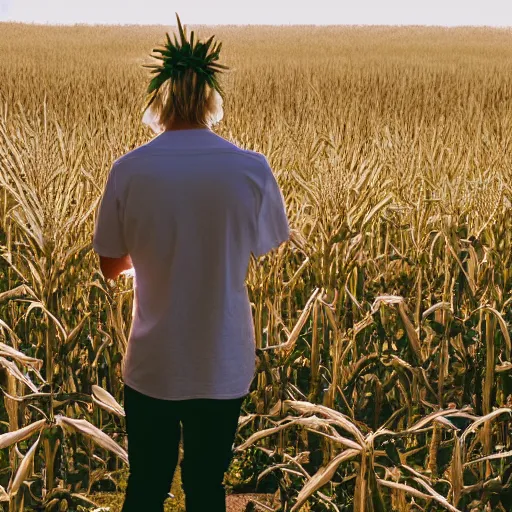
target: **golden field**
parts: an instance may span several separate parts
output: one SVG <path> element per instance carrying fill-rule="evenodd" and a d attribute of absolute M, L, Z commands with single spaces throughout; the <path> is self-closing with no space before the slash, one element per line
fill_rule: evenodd
<path fill-rule="evenodd" d="M 252 263 L 247 280 L 254 313 L 259 368 L 241 416 L 236 455 L 227 481 L 233 491 L 254 490 L 260 473 L 259 489 L 277 493 L 281 511 L 296 510 L 373 512 L 510 510 L 512 506 L 511 371 L 512 263 L 512 31 L 502 29 L 402 27 L 194 27 L 203 37 L 215 33 L 223 43 L 223 62 L 233 69 L 225 77 L 225 118 L 215 131 L 232 141 L 266 155 L 283 190 L 293 234 L 291 244 Z M 166 27 L 48 27 L 0 23 L 0 386 L 6 394 L 0 412 L 3 426 L 0 438 L 0 498 L 10 510 L 32 510 L 42 502 L 47 510 L 82 510 L 97 491 L 114 491 L 126 469 L 120 367 L 130 326 L 131 281 L 105 282 L 90 246 L 95 212 L 112 160 L 152 137 L 141 121 L 150 51 L 162 41 Z"/>

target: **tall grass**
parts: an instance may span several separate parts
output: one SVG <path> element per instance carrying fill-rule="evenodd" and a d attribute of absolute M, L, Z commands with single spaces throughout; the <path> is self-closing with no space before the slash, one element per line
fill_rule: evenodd
<path fill-rule="evenodd" d="M 512 251 L 512 34 L 509 30 L 359 27 L 216 27 L 215 32 L 224 43 L 226 63 L 235 70 L 228 75 L 225 120 L 217 131 L 234 142 L 267 155 L 283 190 L 293 233 L 291 244 L 251 264 L 247 281 L 253 308 L 259 366 L 240 422 L 237 463 L 247 457 L 255 471 L 244 470 L 245 481 L 278 488 L 282 510 L 298 510 L 307 501 L 313 510 L 395 511 L 424 510 L 510 510 L 512 501 L 510 457 Z M 10 510 L 29 509 L 42 501 L 48 507 L 89 506 L 84 493 L 106 485 L 126 459 L 120 369 L 131 321 L 131 282 L 105 283 L 90 245 L 95 211 L 111 161 L 151 137 L 139 120 L 147 78 L 140 65 L 163 35 L 162 27 L 37 27 L 3 23 L 0 39 L 0 238 L 0 306 L 5 430 L 0 481 L 11 497 Z"/>

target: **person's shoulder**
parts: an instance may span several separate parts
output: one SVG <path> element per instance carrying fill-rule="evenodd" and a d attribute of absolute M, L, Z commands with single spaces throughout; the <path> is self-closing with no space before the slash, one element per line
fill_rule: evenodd
<path fill-rule="evenodd" d="M 270 166 L 266 157 L 264 154 L 254 150 L 245 149 L 239 148 L 243 155 L 250 161 L 251 161 L 264 172 L 271 171 Z"/>
<path fill-rule="evenodd" d="M 234 137 L 227 138 L 216 133 L 212 131 L 210 134 L 214 141 L 214 145 L 216 150 L 220 150 L 222 152 L 231 153 L 240 157 L 247 159 L 252 159 L 256 161 L 261 161 L 261 157 L 264 157 L 260 153 L 243 148 L 240 142 L 238 142 Z"/>
<path fill-rule="evenodd" d="M 113 163 L 113 168 L 121 168 L 125 167 L 130 164 L 130 162 L 136 159 L 147 155 L 150 150 L 150 143 L 146 143 L 131 150 L 117 158 Z"/>
<path fill-rule="evenodd" d="M 216 134 L 217 139 L 221 139 L 221 143 L 218 147 L 219 150 L 237 157 L 231 161 L 236 165 L 240 165 L 240 158 L 245 165 L 253 169 L 255 169 L 264 174 L 271 172 L 270 166 L 265 155 L 257 151 L 244 148 L 240 145 Z"/>
<path fill-rule="evenodd" d="M 262 153 L 242 147 L 242 144 L 235 139 L 231 140 L 227 138 L 223 137 L 216 133 L 215 132 L 215 137 L 220 141 L 223 149 L 230 150 L 230 149 L 234 152 L 244 156 L 255 161 L 265 165 L 268 165 L 266 158 Z"/>

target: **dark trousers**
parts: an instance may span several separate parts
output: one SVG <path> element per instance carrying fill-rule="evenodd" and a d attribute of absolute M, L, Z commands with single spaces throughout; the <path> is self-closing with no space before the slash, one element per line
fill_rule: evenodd
<path fill-rule="evenodd" d="M 178 401 L 155 399 L 124 385 L 124 400 L 130 469 L 125 499 L 122 512 L 163 512 L 163 504 L 169 493 L 178 459 L 181 430 L 180 422 L 183 428 L 183 445 L 184 455 L 180 465 L 187 512 L 226 512 L 226 497 L 223 479 L 233 456 L 232 450 L 242 403 L 245 397 L 233 399 L 194 399 Z"/>

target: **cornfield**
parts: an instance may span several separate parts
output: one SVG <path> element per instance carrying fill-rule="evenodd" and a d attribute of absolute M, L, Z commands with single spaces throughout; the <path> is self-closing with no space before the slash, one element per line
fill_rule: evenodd
<path fill-rule="evenodd" d="M 224 44 L 224 62 L 234 70 L 225 77 L 225 119 L 215 130 L 234 143 L 266 154 L 284 193 L 293 239 L 279 250 L 251 262 L 247 280 L 255 320 L 258 369 L 240 419 L 235 457 L 245 461 L 245 478 L 255 485 L 274 485 L 283 511 L 506 511 L 512 509 L 512 340 L 512 31 L 501 29 L 401 27 L 226 27 L 194 27 L 203 37 L 214 32 Z M 131 321 L 132 291 L 130 278 L 105 282 L 91 247 L 95 214 L 110 165 L 119 156 L 152 137 L 140 121 L 148 75 L 141 66 L 164 36 L 164 27 L 53 27 L 1 24 L 0 45 L 0 386 L 3 392 L 0 467 L 0 499 L 6 510 L 83 510 L 95 507 L 92 491 L 111 481 L 127 464 L 120 372 Z"/>

